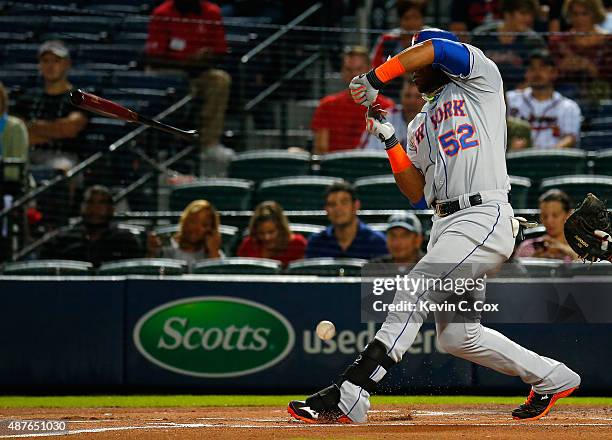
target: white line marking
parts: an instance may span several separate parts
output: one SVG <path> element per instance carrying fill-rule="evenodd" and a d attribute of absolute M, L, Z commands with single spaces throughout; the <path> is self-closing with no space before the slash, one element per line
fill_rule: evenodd
<path fill-rule="evenodd" d="M 566 422 L 552 423 L 545 423 L 539 422 L 533 423 L 527 422 L 489 423 L 429 423 L 407 422 L 370 423 L 361 425 L 355 424 L 305 424 L 297 422 L 295 424 L 279 426 L 243 424 L 221 424 L 199 423 L 175 423 L 155 425 L 139 426 L 124 426 L 95 428 L 71 430 L 67 434 L 72 435 L 87 433 L 93 433 L 117 431 L 136 430 L 179 429 L 211 428 L 238 429 L 295 429 L 319 427 L 337 429 L 361 428 L 376 427 L 403 426 L 437 426 L 460 427 L 468 428 L 471 427 L 513 427 L 521 426 L 538 427 L 593 427 L 612 428 L 612 424 L 608 423 L 570 423 Z M 30 434 L 2 435 L 0 438 L 17 438 L 46 437 L 62 435 L 67 435 L 64 433 L 34 433 Z"/>

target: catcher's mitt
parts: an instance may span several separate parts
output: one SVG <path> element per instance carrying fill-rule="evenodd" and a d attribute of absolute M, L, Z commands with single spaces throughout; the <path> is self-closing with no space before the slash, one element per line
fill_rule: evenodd
<path fill-rule="evenodd" d="M 570 216 L 567 220 L 564 227 L 565 236 L 570 246 L 582 259 L 587 261 L 608 260 L 612 261 L 612 214 L 608 212 L 604 203 L 590 192 L 580 205 Z"/>

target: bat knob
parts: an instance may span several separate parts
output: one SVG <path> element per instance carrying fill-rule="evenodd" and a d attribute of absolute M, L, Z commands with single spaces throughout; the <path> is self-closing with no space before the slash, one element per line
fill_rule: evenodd
<path fill-rule="evenodd" d="M 82 104 L 85 98 L 83 93 L 82 90 L 78 89 L 76 90 L 72 90 L 70 93 L 70 99 L 72 104 L 76 106 L 78 106 Z"/>

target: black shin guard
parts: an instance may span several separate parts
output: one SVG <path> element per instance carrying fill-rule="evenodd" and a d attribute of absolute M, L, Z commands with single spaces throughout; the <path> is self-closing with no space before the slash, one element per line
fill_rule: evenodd
<path fill-rule="evenodd" d="M 372 374 L 381 366 L 387 371 L 397 363 L 387 355 L 387 348 L 383 343 L 375 339 L 369 343 L 354 363 L 347 368 L 341 376 L 341 381 L 347 380 L 356 385 L 371 393 L 375 390 L 377 383 L 371 379 Z"/>
<path fill-rule="evenodd" d="M 308 397 L 305 402 L 309 407 L 326 417 L 336 417 L 342 415 L 342 413 L 338 407 L 338 403 L 340 402 L 340 390 L 338 385 L 334 384 Z"/>

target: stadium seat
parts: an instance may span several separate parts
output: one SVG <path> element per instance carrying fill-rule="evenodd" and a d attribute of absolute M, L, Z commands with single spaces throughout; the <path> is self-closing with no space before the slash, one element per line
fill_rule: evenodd
<path fill-rule="evenodd" d="M 612 117 L 608 116 L 604 116 L 606 117 L 601 117 L 593 118 L 590 123 L 589 126 L 592 131 L 607 131 L 612 130 Z"/>
<path fill-rule="evenodd" d="M 103 93 L 104 97 L 113 101 L 130 100 L 144 101 L 147 102 L 147 110 L 150 115 L 155 115 L 161 112 L 167 108 L 174 102 L 165 90 L 138 88 L 125 88 L 117 89 L 113 88 L 111 89 L 105 89 Z"/>
<path fill-rule="evenodd" d="M 171 210 L 178 211 L 182 211 L 192 200 L 203 199 L 207 200 L 214 205 L 217 210 L 248 210 L 250 207 L 251 198 L 254 185 L 252 181 L 241 179 L 217 178 L 209 178 L 182 185 L 178 185 L 171 190 L 169 204 Z"/>
<path fill-rule="evenodd" d="M 230 164 L 229 173 L 229 177 L 247 179 L 255 181 L 260 181 L 266 179 L 290 176 L 295 176 L 308 175 L 310 170 L 310 154 L 306 152 L 292 152 L 285 150 L 261 150 L 257 151 L 248 151 L 237 155 Z"/>
<path fill-rule="evenodd" d="M 115 44 L 80 44 L 78 47 L 78 53 L 74 58 L 80 63 L 100 63 L 123 64 L 137 63 L 142 58 L 143 47 L 139 45 Z M 139 73 L 144 76 L 143 72 Z"/>
<path fill-rule="evenodd" d="M 30 261 L 7 263 L 3 269 L 3 275 L 87 275 L 91 273 L 92 267 L 92 263 L 88 262 L 69 260 L 37 260 Z"/>
<path fill-rule="evenodd" d="M 594 162 L 594 174 L 612 176 L 612 147 L 595 153 Z"/>
<path fill-rule="evenodd" d="M 51 16 L 48 26 L 49 32 L 64 33 L 100 33 L 105 32 L 110 34 L 115 31 L 121 22 L 120 18 L 109 16 L 73 16 Z"/>
<path fill-rule="evenodd" d="M 146 42 L 148 35 L 147 33 L 131 32 L 121 32 L 115 37 L 114 37 L 113 41 L 118 44 L 140 44 L 144 46 Z"/>
<path fill-rule="evenodd" d="M 610 138 L 612 134 L 612 129 L 607 131 L 593 131 L 585 132 L 581 134 L 581 138 L 580 145 L 581 149 L 589 151 L 596 151 L 611 148 Z"/>
<path fill-rule="evenodd" d="M 226 255 L 231 255 L 236 247 L 239 236 L 239 228 L 228 225 L 220 225 L 220 231 L 222 239 L 223 250 Z M 162 244 L 166 246 L 170 244 L 170 238 L 177 232 L 179 228 L 177 224 L 161 226 L 154 229 L 153 232 L 162 240 Z"/>
<path fill-rule="evenodd" d="M 514 176 L 510 176 L 511 190 L 511 202 L 513 207 L 519 209 L 524 209 L 529 207 L 529 195 L 530 189 L 532 185 L 530 179 L 523 177 Z"/>
<path fill-rule="evenodd" d="M 135 15 L 127 15 L 121 25 L 121 30 L 126 32 L 147 33 L 148 31 L 149 16 Z"/>
<path fill-rule="evenodd" d="M 28 42 L 33 39 L 33 32 L 25 32 L 21 33 L 13 32 L 0 32 L 0 43 L 3 44 L 19 44 L 19 43 L 23 44 Z"/>
<path fill-rule="evenodd" d="M 325 229 L 325 226 L 319 225 L 308 224 L 296 223 L 290 223 L 290 229 L 292 233 L 297 233 L 303 235 L 307 239 L 312 235 L 320 232 Z"/>
<path fill-rule="evenodd" d="M 531 150 L 512 152 L 508 153 L 506 158 L 508 171 L 509 175 L 525 177 L 538 181 L 544 178 L 559 176 L 563 175 L 580 174 L 586 172 L 587 164 L 587 156 L 586 152 L 577 149 L 555 150 Z"/>
<path fill-rule="evenodd" d="M 257 192 L 257 203 L 267 200 L 273 200 L 277 202 L 282 206 L 284 210 L 321 210 L 324 206 L 323 196 L 327 187 L 334 183 L 343 181 L 339 178 L 322 176 L 297 176 L 272 179 L 262 181 Z"/>
<path fill-rule="evenodd" d="M 320 158 L 320 175 L 340 177 L 351 181 L 363 177 L 379 175 L 391 175 L 391 170 L 387 156 L 384 151 L 373 151 L 356 150 L 352 151 L 346 151 L 327 154 Z"/>
<path fill-rule="evenodd" d="M 544 179 L 541 184 L 540 193 L 555 188 L 565 191 L 571 198 L 576 205 L 583 200 L 586 195 L 590 192 L 594 194 L 602 200 L 612 200 L 612 177 L 599 175 L 577 175 L 573 176 L 566 176 L 555 178 Z"/>
<path fill-rule="evenodd" d="M 568 267 L 569 271 L 569 275 L 573 277 L 576 276 L 590 277 L 599 276 L 605 276 L 609 277 L 612 276 L 612 264 L 606 261 L 598 261 L 600 262 L 589 263 L 573 263 Z"/>
<path fill-rule="evenodd" d="M 14 71 L 0 71 L 0 80 L 6 87 L 11 88 L 15 88 L 28 89 L 33 87 L 36 83 L 36 74 L 32 72 Z"/>
<path fill-rule="evenodd" d="M 495 277 L 504 278 L 516 277 L 521 278 L 547 278 L 559 276 L 562 271 L 563 261 L 554 259 L 536 258 L 518 258 L 510 264 L 503 264 L 499 271 L 495 275 Z"/>
<path fill-rule="evenodd" d="M 98 11 L 105 13 L 108 12 L 112 13 L 131 14 L 135 15 L 145 13 L 150 9 L 146 3 L 146 1 L 141 1 L 142 4 L 121 4 L 109 3 L 95 4 L 87 5 L 87 10 Z"/>
<path fill-rule="evenodd" d="M 272 275 L 279 274 L 281 269 L 281 263 L 276 260 L 257 258 L 248 258 L 234 257 L 232 258 L 213 259 L 196 262 L 192 268 L 192 274 L 245 274 Z"/>
<path fill-rule="evenodd" d="M 361 270 L 368 260 L 359 259 L 311 258 L 296 261 L 289 263 L 286 273 L 290 275 L 308 275 L 331 276 L 361 276 Z"/>
<path fill-rule="evenodd" d="M 98 270 L 98 275 L 128 275 L 132 274 L 137 275 L 181 275 L 186 273 L 187 265 L 185 261 L 172 259 L 156 258 L 140 258 L 134 259 L 121 260 L 102 264 Z"/>
<path fill-rule="evenodd" d="M 10 61 L 12 63 L 32 63 L 38 61 L 38 52 L 39 44 L 7 44 L 4 49 L 5 55 L 5 59 Z"/>
<path fill-rule="evenodd" d="M 366 210 L 406 209 L 410 209 L 412 206 L 408 198 L 403 195 L 397 186 L 393 175 L 388 174 L 386 175 L 360 178 L 355 181 L 355 186 L 358 197 L 361 201 L 361 209 Z"/>
<path fill-rule="evenodd" d="M 72 85 L 76 88 L 97 88 L 101 87 L 105 80 L 105 77 L 103 73 L 91 70 L 81 70 L 73 69 L 68 72 L 68 78 Z"/>
<path fill-rule="evenodd" d="M 135 127 L 123 121 L 108 118 L 98 117 L 94 117 L 89 120 L 87 128 L 87 132 L 103 135 L 105 139 L 111 143 L 119 139 L 129 131 Z"/>
<path fill-rule="evenodd" d="M 0 29 L 6 30 L 15 33 L 31 33 L 38 34 L 47 29 L 49 18 L 48 16 L 36 15 L 29 14 L 31 15 L 18 16 L 10 15 L 0 16 Z"/>
<path fill-rule="evenodd" d="M 80 32 L 48 32 L 39 36 L 40 41 L 55 40 L 62 40 L 69 46 L 80 44 L 90 44 L 107 43 L 109 38 L 108 34 L 105 32 L 93 32 L 84 31 Z"/>
<path fill-rule="evenodd" d="M 124 89 L 139 88 L 162 90 L 174 89 L 178 95 L 188 92 L 188 81 L 185 75 L 171 73 L 132 71 L 118 71 L 113 74 L 112 82 L 115 87 Z"/>

